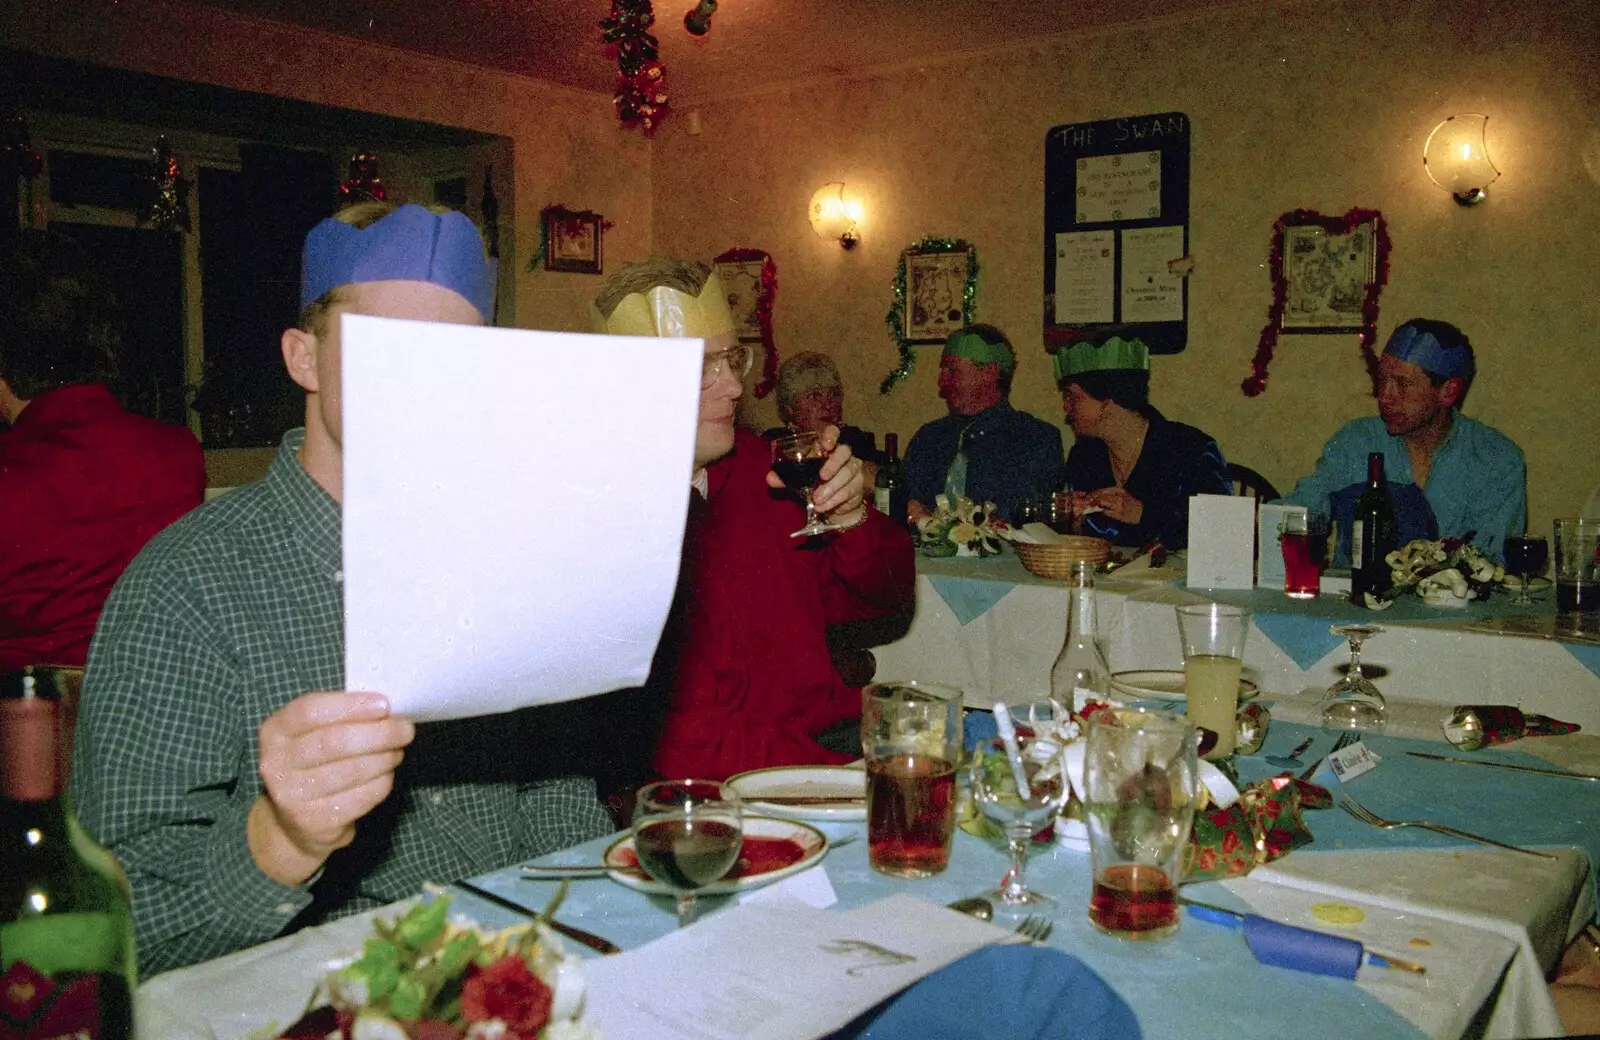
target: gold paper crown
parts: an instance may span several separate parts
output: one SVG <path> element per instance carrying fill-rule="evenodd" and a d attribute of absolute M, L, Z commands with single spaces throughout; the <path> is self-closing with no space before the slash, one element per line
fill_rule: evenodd
<path fill-rule="evenodd" d="M 727 300 L 727 295 L 716 273 L 711 273 L 698 296 L 665 286 L 658 286 L 645 293 L 632 293 L 623 298 L 608 319 L 591 303 L 589 310 L 592 331 L 603 334 L 667 338 L 709 338 L 733 331 L 733 323 Z"/>

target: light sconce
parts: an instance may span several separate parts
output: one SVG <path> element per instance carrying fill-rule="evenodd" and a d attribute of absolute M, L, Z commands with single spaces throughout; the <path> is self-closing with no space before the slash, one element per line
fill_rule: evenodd
<path fill-rule="evenodd" d="M 1487 186 L 1501 175 L 1487 154 L 1485 131 L 1488 117 L 1481 114 L 1463 114 L 1449 117 L 1435 127 L 1425 143 L 1423 160 L 1426 172 L 1435 183 L 1451 193 L 1455 201 L 1462 206 L 1477 205 L 1485 200 Z"/>
<path fill-rule="evenodd" d="M 841 246 L 847 250 L 852 249 L 859 240 L 858 224 L 863 212 L 859 198 L 845 196 L 843 182 L 830 182 L 817 190 L 812 197 L 809 206 L 809 220 L 814 231 L 819 237 L 838 240 Z"/>

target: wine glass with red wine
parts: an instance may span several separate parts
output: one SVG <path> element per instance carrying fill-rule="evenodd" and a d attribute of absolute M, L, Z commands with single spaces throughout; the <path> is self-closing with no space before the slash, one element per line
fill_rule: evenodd
<path fill-rule="evenodd" d="M 1520 536 L 1507 536 L 1504 543 L 1506 569 L 1521 576 L 1521 587 L 1513 602 L 1520 605 L 1533 603 L 1530 593 L 1532 578 L 1542 576 L 1549 559 L 1549 548 L 1547 539 L 1542 536 L 1525 534 Z"/>
<path fill-rule="evenodd" d="M 634 850 L 639 864 L 652 878 L 676 891 L 678 926 L 685 927 L 696 919 L 696 892 L 723 877 L 737 861 L 742 845 L 742 802 L 729 786 L 710 780 L 666 780 L 646 785 L 638 791 L 633 827 Z"/>
<path fill-rule="evenodd" d="M 806 526 L 792 533 L 791 537 L 809 537 L 835 530 L 834 526 L 822 521 L 816 513 L 812 498 L 812 490 L 820 480 L 820 472 L 828 456 L 818 433 L 809 431 L 797 431 L 772 441 L 773 470 L 789 489 L 800 492 L 806 507 Z"/>

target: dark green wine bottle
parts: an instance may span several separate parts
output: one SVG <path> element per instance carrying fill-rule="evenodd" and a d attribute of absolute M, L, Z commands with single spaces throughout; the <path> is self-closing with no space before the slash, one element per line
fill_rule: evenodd
<path fill-rule="evenodd" d="M 1381 596 L 1392 587 L 1392 573 L 1386 558 L 1397 547 L 1397 525 L 1394 511 L 1387 492 L 1383 453 L 1369 453 L 1367 486 L 1358 499 L 1352 526 L 1351 559 L 1352 572 L 1351 601 L 1359 605 L 1364 603 L 1363 593 Z"/>
<path fill-rule="evenodd" d="M 901 525 L 906 524 L 908 508 L 908 488 L 903 474 L 902 463 L 898 455 L 898 439 L 896 433 L 886 433 L 885 438 L 885 457 L 877 472 L 874 490 L 874 506 Z"/>
<path fill-rule="evenodd" d="M 0 675 L 0 1036 L 22 1040 L 67 1037 L 95 1040 L 129 1040 L 133 1035 L 132 990 L 136 980 L 131 909 L 126 883 L 113 859 L 72 822 L 59 769 L 59 704 L 31 669 Z"/>

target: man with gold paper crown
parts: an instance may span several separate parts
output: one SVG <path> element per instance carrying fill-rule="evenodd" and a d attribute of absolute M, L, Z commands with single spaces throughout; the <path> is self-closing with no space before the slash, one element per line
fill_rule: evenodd
<path fill-rule="evenodd" d="M 1008 520 L 1014 520 L 1023 500 L 1053 493 L 1060 479 L 1062 462 L 1061 432 L 1052 425 L 1011 407 L 1008 399 L 1016 364 L 1015 353 L 1005 334 L 994 326 L 976 323 L 950 334 L 941 357 L 938 388 L 950 414 L 921 426 L 909 442 L 903 464 L 908 487 L 910 519 L 915 520 L 934 512 L 936 496 L 964 497 L 976 503 L 993 502 Z"/>
<path fill-rule="evenodd" d="M 644 694 L 663 714 L 650 763 L 655 775 L 720 779 L 747 769 L 794 764 L 842 764 L 860 756 L 853 736 L 861 710 L 860 691 L 845 684 L 831 662 L 825 637 L 828 624 L 884 616 L 911 608 L 914 594 L 914 558 L 907 532 L 864 502 L 862 466 L 830 425 L 823 434 L 830 451 L 813 496 L 817 512 L 839 529 L 812 539 L 790 537 L 804 522 L 804 509 L 771 470 L 770 444 L 734 425 L 735 407 L 752 360 L 752 348 L 736 342 L 721 281 L 703 265 L 653 257 L 630 263 L 606 280 L 590 314 L 595 331 L 619 335 L 700 338 L 706 343 L 688 518 L 678 592 Z"/>

